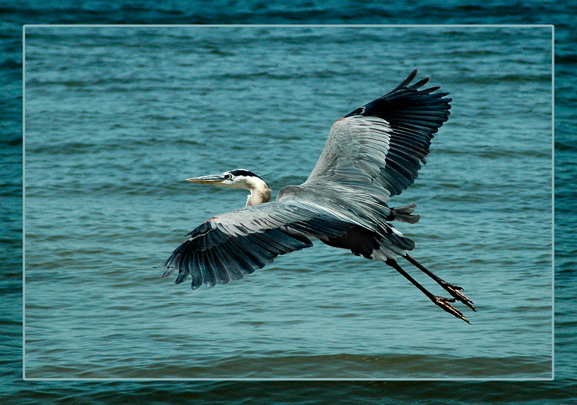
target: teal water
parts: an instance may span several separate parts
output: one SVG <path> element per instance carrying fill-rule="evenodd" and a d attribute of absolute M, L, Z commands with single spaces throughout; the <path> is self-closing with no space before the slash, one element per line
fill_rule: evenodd
<path fill-rule="evenodd" d="M 167 382 L 149 383 L 127 382 L 94 383 L 53 381 L 44 382 L 20 381 L 22 374 L 22 316 L 21 231 L 22 227 L 21 206 L 21 106 L 19 81 L 21 77 L 21 63 L 20 22 L 65 22 L 88 21 L 105 23 L 122 22 L 188 22 L 294 22 L 311 21 L 317 10 L 323 10 L 324 5 L 300 6 L 288 11 L 275 7 L 255 8 L 248 4 L 242 6 L 236 5 L 223 9 L 204 10 L 202 15 L 196 13 L 194 4 L 181 8 L 176 2 L 166 6 L 142 4 L 138 6 L 116 5 L 113 13 L 98 8 L 98 4 L 88 2 L 79 8 L 65 3 L 57 7 L 48 2 L 40 6 L 34 3 L 23 2 L 16 5 L 4 4 L 0 10 L 4 18 L 3 26 L 9 30 L 3 35 L 3 57 L 1 67 L 1 83 L 8 98 L 4 101 L 1 157 L 2 161 L 2 231 L 0 243 L 2 250 L 1 261 L 3 269 L 0 282 L 3 300 L 0 312 L 4 339 L 0 345 L 1 355 L 3 391 L 0 397 L 7 403 L 33 403 L 62 400 L 92 403 L 118 401 L 120 394 L 123 401 L 136 402 L 173 401 L 185 399 L 227 402 L 232 399 L 255 402 L 260 400 L 280 402 L 297 402 L 302 403 L 323 401 L 346 402 L 394 403 L 412 401 L 447 403 L 517 402 L 540 403 L 544 400 L 553 400 L 558 403 L 570 403 L 576 392 L 573 346 L 575 331 L 575 290 L 574 261 L 575 251 L 570 230 L 574 229 L 574 189 L 575 149 L 574 138 L 575 126 L 571 117 L 575 107 L 574 89 L 574 47 L 568 46 L 571 35 L 570 22 L 575 10 L 569 5 L 558 6 L 527 2 L 522 5 L 505 3 L 479 6 L 460 6 L 455 8 L 449 3 L 442 6 L 431 4 L 424 8 L 398 4 L 365 9 L 345 4 L 330 13 L 330 22 L 353 22 L 350 17 L 355 16 L 354 22 L 377 23 L 460 23 L 464 22 L 483 23 L 544 23 L 557 22 L 556 31 L 557 44 L 555 50 L 556 58 L 555 81 L 556 85 L 555 192 L 556 221 L 555 228 L 556 245 L 555 272 L 555 382 L 534 382 L 452 383 L 403 382 L 373 383 L 347 382 L 329 383 L 325 382 L 271 383 Z M 99 337 L 114 336 L 114 332 L 96 331 L 95 325 L 101 324 L 104 330 L 110 323 L 102 320 L 114 311 L 112 303 L 105 304 L 101 315 L 95 305 L 90 306 L 81 291 L 96 291 L 92 288 L 114 279 L 118 285 L 111 284 L 107 288 L 119 290 L 123 281 L 127 284 L 142 282 L 148 285 L 161 284 L 146 297 L 160 293 L 167 294 L 167 289 L 174 296 L 197 299 L 198 293 L 206 295 L 222 294 L 221 298 L 226 298 L 224 290 L 236 288 L 235 284 L 242 283 L 238 291 L 245 292 L 247 286 L 254 287 L 257 283 L 271 295 L 270 289 L 277 283 L 282 287 L 286 286 L 287 275 L 293 269 L 308 271 L 296 281 L 316 282 L 327 269 L 302 269 L 311 262 L 311 257 L 285 257 L 243 281 L 210 290 L 201 290 L 193 294 L 185 285 L 175 286 L 168 280 L 160 280 L 148 264 L 162 259 L 180 241 L 180 237 L 194 226 L 215 213 L 240 206 L 244 203 L 244 194 L 231 192 L 216 195 L 178 183 L 182 178 L 181 174 L 172 172 L 153 180 L 154 185 L 136 182 L 131 185 L 129 178 L 105 181 L 99 180 L 102 188 L 96 199 L 106 196 L 105 202 L 112 202 L 114 193 L 121 189 L 105 191 L 113 183 L 124 183 L 131 191 L 125 191 L 121 202 L 115 202 L 116 208 L 106 211 L 98 201 L 88 202 L 89 196 L 65 203 L 64 208 L 72 207 L 79 201 L 85 201 L 79 212 L 72 211 L 68 218 L 82 218 L 82 214 L 100 212 L 104 231 L 110 220 L 103 214 L 109 214 L 113 218 L 136 216 L 139 222 L 149 222 L 147 215 L 154 210 L 143 207 L 139 211 L 135 207 L 139 204 L 145 206 L 150 199 L 137 198 L 136 194 L 147 195 L 144 191 L 156 190 L 156 182 L 169 192 L 163 197 L 165 201 L 176 198 L 182 201 L 177 211 L 169 210 L 165 211 L 174 217 L 162 219 L 161 223 L 166 227 L 168 219 L 181 215 L 176 223 L 158 233 L 150 244 L 156 250 L 147 252 L 146 261 L 137 252 L 140 247 L 130 245 L 129 241 L 115 241 L 118 251 L 124 254 L 133 249 L 132 258 L 144 261 L 140 274 L 147 274 L 144 280 L 123 274 L 117 262 L 114 267 L 120 273 L 111 277 L 112 268 L 104 275 L 105 281 L 84 279 L 72 288 L 70 279 L 63 284 L 69 287 L 67 300 L 79 295 L 81 300 L 71 299 L 69 305 L 80 305 L 87 315 L 85 325 L 79 320 L 65 319 L 65 314 L 79 314 L 80 310 L 66 309 L 64 304 L 60 304 L 61 314 L 51 314 L 52 319 L 63 319 L 65 328 L 61 331 L 55 331 L 56 327 L 50 324 L 48 330 L 36 334 L 37 339 L 49 335 L 53 340 L 48 340 L 60 354 L 52 354 L 48 348 L 42 348 L 36 342 L 36 355 L 43 350 L 47 361 L 26 362 L 28 377 L 32 369 L 45 374 L 68 376 L 88 369 L 87 363 L 77 362 L 81 357 L 86 360 L 101 359 L 92 370 L 106 370 L 118 357 L 107 358 L 105 353 L 98 353 L 102 348 L 107 349 L 108 353 L 119 352 L 112 341 L 108 348 Z M 479 307 L 486 298 L 480 299 L 478 287 L 466 282 L 475 279 L 463 278 L 460 268 L 463 258 L 451 253 L 455 249 L 460 253 L 462 248 L 446 244 L 444 239 L 436 241 L 434 236 L 443 232 L 443 225 L 447 234 L 455 228 L 444 225 L 453 218 L 440 217 L 443 211 L 437 206 L 429 206 L 436 200 L 425 195 L 436 180 L 433 174 L 436 165 L 443 169 L 452 161 L 440 157 L 451 153 L 450 149 L 441 149 L 441 143 L 458 136 L 451 127 L 459 122 L 457 115 L 458 101 L 455 97 L 455 83 L 459 81 L 430 60 L 427 65 L 419 64 L 420 71 L 452 93 L 454 99 L 453 116 L 435 139 L 428 165 L 424 167 L 416 184 L 401 196 L 403 201 L 419 203 L 419 213 L 424 216 L 419 225 L 404 227 L 402 231 L 417 241 L 416 256 L 438 273 L 465 286 Z M 390 300 L 380 308 L 379 315 L 385 322 L 397 322 L 389 317 L 397 312 L 400 319 L 401 311 L 418 317 L 416 323 L 433 320 L 437 326 L 450 322 L 428 305 L 420 294 L 406 285 L 403 279 L 384 266 L 349 256 L 344 252 L 328 249 L 322 252 L 324 246 L 317 244 L 309 253 L 315 253 L 312 258 L 324 254 L 330 264 L 336 267 L 345 262 L 355 267 L 355 281 L 362 280 L 367 274 L 376 276 L 371 278 L 373 282 L 381 281 L 382 286 L 376 298 L 391 297 L 397 299 L 392 310 Z M 305 361 L 323 365 L 322 372 L 334 365 L 353 365 L 368 374 L 383 370 L 389 364 L 396 364 L 396 371 L 407 374 L 408 369 L 418 378 L 419 372 L 431 373 L 430 363 L 438 365 L 440 361 L 428 346 L 423 356 L 413 355 L 409 352 L 369 355 L 345 354 L 307 356 Z M 498 369 L 493 375 L 513 375 L 512 368 L 525 375 L 547 374 L 550 369 L 550 351 L 545 353 L 542 365 L 531 364 L 527 356 L 516 356 L 512 353 L 525 351 L 523 347 L 516 349 L 509 343 L 505 342 L 505 349 L 481 358 L 470 353 L 460 357 L 448 357 L 441 353 L 448 369 L 446 374 L 466 370 L 469 376 L 475 373 L 486 374 L 491 366 Z M 320 106 L 319 110 L 327 114 L 329 107 L 334 109 L 326 124 L 312 129 L 305 127 L 297 135 L 308 141 L 312 138 L 322 146 L 330 123 L 353 107 L 373 96 L 353 88 L 353 95 L 347 95 L 338 88 L 335 92 L 331 83 L 329 96 L 334 95 L 334 101 Z M 130 323 L 119 342 L 125 344 L 126 351 L 133 354 L 137 352 L 148 354 L 167 350 L 162 344 L 148 343 L 138 339 L 142 336 L 153 336 L 148 327 L 141 334 L 128 330 L 134 326 Z M 383 77 L 378 77 L 376 92 L 385 91 L 413 66 L 407 58 L 406 65 L 394 67 L 387 63 L 387 71 Z M 232 166 L 245 166 L 246 162 L 231 161 L 239 155 L 238 146 L 230 146 L 234 153 L 221 157 L 226 142 L 222 141 L 216 154 L 206 153 L 207 161 L 196 166 L 202 168 L 216 159 L 228 168 Z M 149 373 L 152 378 L 162 374 L 172 378 L 185 372 L 167 361 L 153 369 L 140 369 L 140 375 Z M 271 172 L 266 167 L 272 162 L 284 157 L 273 149 L 275 160 L 263 154 L 252 156 L 250 162 L 261 162 L 257 165 L 251 164 L 250 168 L 262 175 Z M 288 175 L 278 170 L 265 177 L 274 184 L 276 192 L 284 185 L 301 181 L 300 175 Z M 308 371 L 298 353 L 292 353 L 276 363 L 276 372 L 301 365 L 301 375 Z M 82 249 L 82 254 L 88 256 L 109 248 L 111 244 L 105 242 L 106 236 L 115 235 L 110 231 L 98 241 L 92 227 L 90 235 L 93 241 L 98 242 L 98 249 Z M 231 367 L 245 373 L 248 367 L 242 367 L 242 358 L 229 357 L 210 369 L 217 372 L 219 367 Z M 177 128 L 173 134 L 182 144 L 174 148 L 173 152 L 182 152 L 191 146 L 181 135 L 172 117 L 169 126 L 162 124 L 165 131 Z M 86 158 L 91 157 L 99 144 L 104 150 L 116 138 L 111 138 L 109 143 L 99 143 L 90 140 L 78 150 L 84 149 Z M 541 241 L 541 232 L 549 221 L 544 215 L 528 232 Z M 37 302 L 45 298 L 47 302 L 55 303 L 54 294 L 61 292 L 62 284 L 57 284 L 53 281 L 50 285 L 56 293 L 50 293 L 47 288 Z M 215 198 L 215 202 L 205 213 L 195 214 L 198 202 L 208 198 Z M 263 370 L 274 365 L 273 356 L 259 357 L 250 364 L 261 363 Z M 469 331 L 485 321 L 481 309 L 476 314 L 469 314 L 473 324 Z M 52 148 L 57 160 L 65 156 L 70 159 L 74 145 L 67 145 L 68 150 L 61 155 L 57 147 Z M 192 306 L 176 310 L 182 320 L 196 309 Z M 456 321 L 449 323 L 450 331 L 442 339 L 453 338 L 455 328 L 462 326 Z M 49 187 L 59 187 L 70 195 L 74 189 L 74 184 L 64 187 L 63 183 L 56 182 Z M 179 160 L 173 155 L 156 168 L 151 169 L 147 172 L 151 177 L 172 159 Z M 302 115 L 296 113 L 288 120 L 295 125 L 303 124 Z M 93 178 L 94 184 L 83 183 L 83 190 L 98 190 L 98 181 Z M 187 162 L 182 168 L 182 174 L 188 177 L 194 167 Z M 317 159 L 307 149 L 311 146 L 307 144 L 302 159 Z M 65 331 L 75 327 L 80 331 L 79 335 L 68 337 Z M 495 105 L 500 108 L 504 103 L 495 98 L 486 103 L 490 106 Z M 518 117 L 520 122 L 532 117 L 531 113 L 526 111 Z M 501 227 L 502 236 L 514 236 L 515 232 Z M 548 334 L 539 322 L 539 329 L 532 336 Z M 340 272 L 328 269 L 331 283 Z M 88 343 L 84 345 L 76 336 L 91 336 Z M 514 92 L 519 90 L 510 76 L 504 80 L 512 80 L 510 90 Z M 192 356 L 184 351 L 192 346 L 184 344 L 182 352 L 188 360 Z M 418 360 L 419 370 L 410 369 L 411 361 Z M 302 170 L 303 176 L 308 174 L 308 168 L 296 165 L 296 170 Z M 62 365 L 73 364 L 79 368 L 55 369 Z M 120 330 L 122 319 L 112 323 L 116 331 Z M 71 259 L 81 263 L 84 269 L 89 267 L 90 260 L 83 264 L 77 257 Z M 129 367 L 119 367 L 117 371 L 126 375 Z M 257 127 L 268 129 L 274 123 L 268 122 Z M 59 355 L 65 353 L 73 358 L 68 362 Z M 94 302 L 102 303 L 105 299 L 93 295 Z M 138 293 L 134 293 L 127 301 L 137 301 Z M 173 300 L 172 311 L 183 301 Z M 93 343 L 97 343 L 91 354 L 86 348 Z M 52 368 L 48 360 L 57 358 L 57 364 Z M 476 259 L 467 258 L 467 270 Z M 64 279 L 72 277 L 69 272 L 58 276 Z M 278 281 L 279 270 L 285 271 L 285 276 Z M 90 289 L 80 288 L 80 284 L 88 282 Z M 166 312 L 162 316 L 169 323 L 170 312 Z M 505 280 L 491 280 L 490 287 Z M 102 293 L 108 298 L 115 295 L 111 291 Z M 513 319 L 511 331 L 520 325 Z M 143 229 L 133 227 L 133 236 Z M 453 235 L 446 235 L 451 243 L 455 243 Z M 532 272 L 528 271 L 519 276 L 530 277 Z M 453 222 L 458 224 L 459 216 L 455 213 Z M 234 17 L 227 13 L 235 11 L 241 12 Z M 224 123 L 231 122 L 227 116 L 220 120 Z M 86 169 L 79 165 L 69 171 Z M 120 163 L 119 167 L 124 170 L 128 163 Z M 515 99 L 520 101 L 526 93 L 522 93 Z M 124 227 L 130 230 L 131 222 L 126 222 Z M 526 256 L 520 255 L 510 260 L 515 261 Z M 402 296 L 393 293 L 398 291 L 407 292 Z M 526 150 L 522 148 L 517 155 L 524 155 Z M 123 210 L 117 207 L 123 204 L 129 207 Z M 152 232 L 152 228 L 148 224 L 144 230 Z M 342 105 L 348 96 L 351 100 L 346 105 Z M 481 118 L 474 125 L 484 125 Z M 269 284 L 261 285 L 263 276 Z M 523 169 L 528 170 L 531 164 L 524 164 Z M 200 370 L 202 365 L 196 368 L 187 368 L 194 371 Z M 54 160 L 46 159 L 47 163 L 54 165 Z M 505 77 L 508 73 L 503 69 L 500 73 Z M 84 236 L 81 232 L 75 235 L 80 239 Z M 145 365 L 147 360 L 143 357 L 140 364 Z M 510 367 L 511 360 L 519 367 Z M 467 368 L 467 361 L 476 366 Z M 313 308 L 325 310 L 320 304 Z M 480 83 L 479 88 L 492 83 Z M 213 167 L 221 171 L 220 163 Z M 132 350 L 128 344 L 140 347 Z M 275 278 L 266 274 L 276 272 Z M 480 56 L 485 51 L 477 48 Z M 63 167 L 70 161 L 62 160 Z M 520 306 L 519 313 L 527 312 Z M 143 121 L 142 126 L 149 127 L 148 123 Z M 201 191 L 203 199 L 196 198 Z M 441 256 L 439 246 L 445 249 Z M 56 263 L 56 257 L 47 261 Z M 143 319 L 152 319 L 148 313 Z M 544 76 L 539 73 L 528 77 Z M 521 210 L 530 209 L 531 203 Z M 178 108 L 177 104 L 170 101 L 173 107 Z M 547 206 L 542 212 L 549 214 Z M 183 129 L 190 129 L 189 122 Z M 458 351 L 465 352 L 463 348 L 457 347 Z M 222 100 L 226 105 L 227 99 L 223 96 Z M 139 364 L 133 356 L 133 364 Z M 459 175 L 463 176 L 469 171 L 464 171 Z M 84 273 L 74 275 L 77 279 Z M 183 363 L 179 357 L 174 361 Z M 541 308 L 540 313 L 544 314 L 546 310 Z M 405 347 L 410 347 L 410 343 L 405 342 Z M 460 90 L 465 96 L 468 91 Z M 136 214 L 130 213 L 130 209 L 135 210 Z M 253 101 L 247 98 L 247 105 Z M 546 258 L 535 260 L 545 262 Z M 540 353 L 533 358 L 541 358 Z M 532 100 L 525 100 L 528 105 Z M 113 170 L 107 169 L 109 175 Z M 308 160 L 299 164 L 307 164 Z"/>
<path fill-rule="evenodd" d="M 26 29 L 25 90 L 25 376 L 31 378 L 549 378 L 552 374 L 552 77 L 550 28 L 424 28 L 266 27 L 116 28 L 30 27 Z M 160 278 L 159 265 L 190 229 L 215 214 L 245 205 L 244 194 L 191 186 L 184 178 L 240 167 L 267 174 L 273 190 L 304 181 L 318 158 L 332 121 L 391 89 L 416 66 L 450 93 L 454 100 L 451 119 L 434 140 L 431 156 L 416 185 L 401 195 L 396 204 L 419 202 L 420 224 L 399 228 L 418 243 L 415 255 L 444 277 L 464 286 L 479 306 L 470 326 L 462 324 L 430 304 L 417 290 L 381 262 L 369 262 L 325 246 L 294 253 L 237 283 L 196 292 Z"/>

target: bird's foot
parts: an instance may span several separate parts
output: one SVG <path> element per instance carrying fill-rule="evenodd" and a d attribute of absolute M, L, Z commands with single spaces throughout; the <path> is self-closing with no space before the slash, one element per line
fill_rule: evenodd
<path fill-rule="evenodd" d="M 469 320 L 459 311 L 449 304 L 456 301 L 456 299 L 454 298 L 447 298 L 435 296 L 433 302 L 447 312 L 464 321 L 470 324 Z"/>
<path fill-rule="evenodd" d="M 446 282 L 443 282 L 441 285 L 446 291 L 450 293 L 452 297 L 466 305 L 474 311 L 476 311 L 472 301 L 462 292 L 463 288 Z"/>

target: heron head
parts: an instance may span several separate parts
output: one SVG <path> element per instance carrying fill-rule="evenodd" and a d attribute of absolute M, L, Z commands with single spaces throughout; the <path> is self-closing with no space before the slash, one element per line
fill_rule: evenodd
<path fill-rule="evenodd" d="M 216 175 L 209 175 L 185 179 L 189 182 L 203 184 L 210 184 L 229 188 L 240 189 L 246 189 L 250 190 L 262 184 L 266 185 L 266 182 L 256 174 L 246 169 L 235 169 Z"/>

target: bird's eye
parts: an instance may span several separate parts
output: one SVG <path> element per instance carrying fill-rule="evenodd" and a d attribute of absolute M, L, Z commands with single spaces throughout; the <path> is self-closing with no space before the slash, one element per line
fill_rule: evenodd
<path fill-rule="evenodd" d="M 225 174 L 224 177 L 226 180 L 230 180 L 234 177 L 230 174 Z"/>

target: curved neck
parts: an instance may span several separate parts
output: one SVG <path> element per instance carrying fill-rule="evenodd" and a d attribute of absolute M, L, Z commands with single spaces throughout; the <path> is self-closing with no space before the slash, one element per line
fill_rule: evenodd
<path fill-rule="evenodd" d="M 257 179 L 251 179 L 248 185 L 251 193 L 247 198 L 246 206 L 250 206 L 257 205 L 263 203 L 269 202 L 271 199 L 272 191 L 264 181 L 260 179 L 256 178 Z"/>

